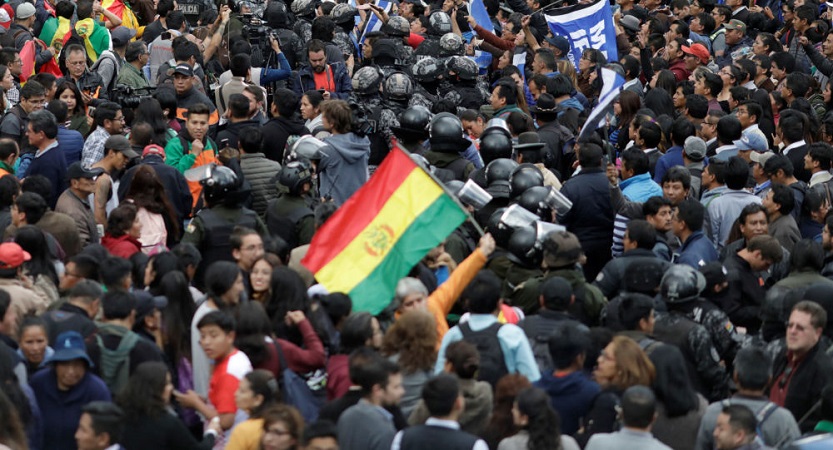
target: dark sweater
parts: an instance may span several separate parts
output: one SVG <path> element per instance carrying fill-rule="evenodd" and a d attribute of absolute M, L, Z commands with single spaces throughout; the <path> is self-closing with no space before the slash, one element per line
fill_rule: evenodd
<path fill-rule="evenodd" d="M 66 158 L 60 145 L 54 147 L 37 157 L 33 159 L 25 176 L 38 175 L 42 175 L 51 181 L 51 193 L 50 198 L 46 199 L 51 209 L 54 209 L 58 198 L 62 192 L 68 188 L 66 179 L 67 169 Z"/>
<path fill-rule="evenodd" d="M 158 450 L 209 450 L 214 446 L 215 438 L 211 435 L 206 436 L 201 442 L 196 440 L 192 434 L 178 418 L 168 413 L 164 413 L 156 417 L 141 417 L 134 420 L 128 420 L 124 429 L 121 441 L 127 450 L 145 450 L 149 449 Z"/>

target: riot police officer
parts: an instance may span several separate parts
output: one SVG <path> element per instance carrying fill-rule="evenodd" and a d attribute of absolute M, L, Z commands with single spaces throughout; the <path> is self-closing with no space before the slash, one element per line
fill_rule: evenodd
<path fill-rule="evenodd" d="M 312 179 L 313 171 L 310 162 L 304 158 L 285 164 L 279 172 L 277 182 L 284 188 L 285 193 L 269 203 L 266 213 L 266 224 L 270 233 L 281 238 L 288 243 L 289 248 L 293 248 L 310 243 L 315 230 L 314 216 L 313 211 L 309 206 L 308 198 L 313 188 Z"/>

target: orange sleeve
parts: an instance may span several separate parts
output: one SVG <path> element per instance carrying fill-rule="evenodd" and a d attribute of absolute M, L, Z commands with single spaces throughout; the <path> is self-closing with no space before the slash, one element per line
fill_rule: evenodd
<path fill-rule="evenodd" d="M 428 304 L 437 307 L 445 316 L 450 311 L 458 297 L 475 276 L 480 269 L 485 265 L 487 258 L 485 254 L 478 247 L 472 254 L 459 264 L 457 268 L 452 272 L 449 278 L 428 297 Z"/>

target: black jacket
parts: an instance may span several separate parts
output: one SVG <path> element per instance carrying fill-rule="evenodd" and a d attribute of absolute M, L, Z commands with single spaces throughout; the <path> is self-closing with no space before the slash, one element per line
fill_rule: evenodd
<path fill-rule="evenodd" d="M 821 344 L 817 344 L 795 370 L 790 379 L 786 399 L 783 406 L 791 412 L 797 421 L 800 421 L 821 397 L 821 392 L 827 384 L 833 381 L 833 359 L 822 350 Z M 785 346 L 774 359 L 772 388 L 777 389 L 779 381 L 787 366 L 787 350 Z M 814 429 L 816 425 L 821 418 L 818 409 L 807 420 L 798 423 L 802 433 L 806 433 Z"/>
<path fill-rule="evenodd" d="M 310 134 L 302 121 L 280 117 L 275 117 L 268 121 L 261 129 L 263 137 L 263 153 L 269 159 L 277 162 L 282 163 L 286 150 L 287 142 L 291 136 L 301 136 Z"/>
<path fill-rule="evenodd" d="M 569 212 L 559 219 L 559 223 L 565 225 L 567 229 L 576 235 L 584 248 L 594 245 L 603 244 L 611 244 L 613 235 L 614 212 L 611 200 L 609 182 L 602 168 L 585 168 L 566 182 L 560 192 L 573 202 L 573 207 Z"/>
<path fill-rule="evenodd" d="M 168 198 L 178 215 L 179 223 L 180 223 L 190 216 L 192 207 L 192 195 L 184 175 L 174 167 L 166 164 L 160 155 L 149 155 L 142 158 L 141 164 L 146 165 L 153 169 L 163 185 Z M 139 166 L 137 165 L 127 170 L 122 177 L 119 184 L 118 193 L 119 200 L 123 201 L 129 189 L 133 177 Z"/>
<path fill-rule="evenodd" d="M 248 127 L 260 128 L 260 123 L 256 120 L 248 120 L 240 122 L 228 122 L 223 129 L 218 133 L 216 141 L 221 149 L 225 147 L 223 143 L 224 139 L 228 139 L 228 146 L 234 149 L 239 149 L 238 140 L 242 130 Z"/>
<path fill-rule="evenodd" d="M 634 263 L 639 263 L 647 260 L 653 262 L 655 261 L 661 264 L 663 272 L 670 266 L 670 262 L 658 258 L 657 254 L 650 250 L 642 249 L 635 249 L 625 252 L 619 257 L 609 261 L 598 275 L 593 283 L 598 287 L 607 298 L 614 298 L 620 291 L 624 289 L 623 280 L 628 267 Z"/>
<path fill-rule="evenodd" d="M 723 304 L 719 305 L 728 315 L 730 319 L 735 325 L 745 327 L 752 333 L 757 332 L 761 327 L 760 310 L 767 292 L 761 285 L 762 279 L 758 273 L 753 271 L 748 263 L 735 253 L 727 256 L 724 262 L 724 266 L 728 272 L 727 279 L 729 284 L 727 296 L 723 298 Z"/>

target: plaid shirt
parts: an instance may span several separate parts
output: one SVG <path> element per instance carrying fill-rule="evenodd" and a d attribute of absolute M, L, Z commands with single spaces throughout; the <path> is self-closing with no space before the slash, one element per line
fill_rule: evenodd
<path fill-rule="evenodd" d="M 102 127 L 98 127 L 88 136 L 82 150 L 82 166 L 88 169 L 104 157 L 104 146 L 105 142 L 111 135 Z"/>
<path fill-rule="evenodd" d="M 11 88 L 6 93 L 7 98 L 9 103 L 9 108 L 10 108 L 19 103 L 20 97 L 20 87 L 18 82 L 15 79 Z"/>

